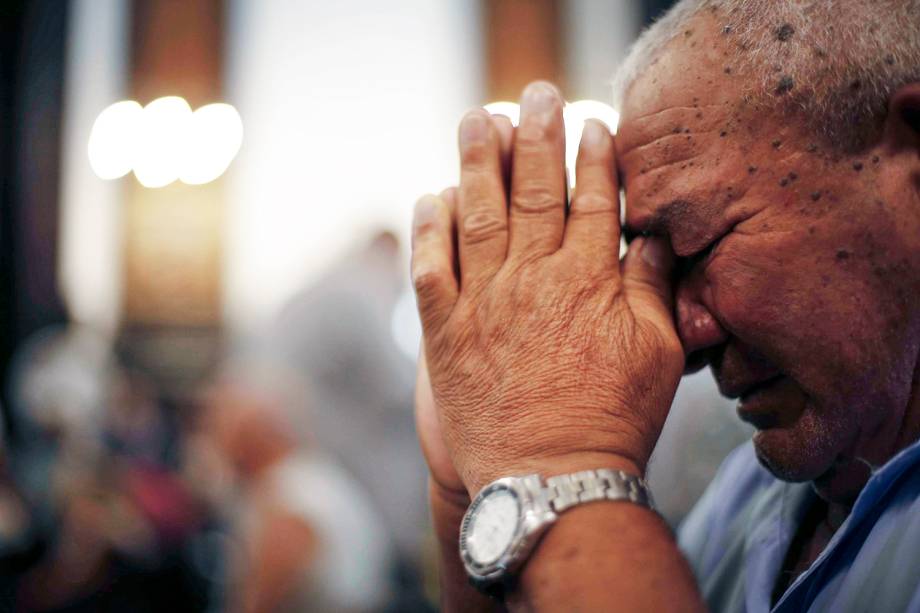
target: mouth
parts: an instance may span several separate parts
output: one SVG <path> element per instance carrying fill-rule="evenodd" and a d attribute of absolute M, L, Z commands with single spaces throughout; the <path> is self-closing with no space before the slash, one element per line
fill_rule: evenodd
<path fill-rule="evenodd" d="M 733 399 L 741 399 L 742 401 L 747 397 L 769 387 L 776 382 L 785 376 L 781 374 L 775 374 L 765 379 L 751 383 L 745 383 L 733 384 L 720 382 L 720 390 L 724 396 Z"/>
<path fill-rule="evenodd" d="M 741 394 L 737 410 L 738 417 L 753 426 L 758 430 L 764 430 L 786 426 L 793 422 L 801 413 L 804 409 L 805 397 L 803 393 L 793 380 L 783 375 L 780 375 L 749 387 Z"/>

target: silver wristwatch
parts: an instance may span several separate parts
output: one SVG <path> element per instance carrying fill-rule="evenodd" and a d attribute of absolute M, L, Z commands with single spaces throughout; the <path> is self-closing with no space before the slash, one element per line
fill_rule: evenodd
<path fill-rule="evenodd" d="M 508 578 L 525 562 L 541 536 L 557 518 L 559 513 L 575 505 L 600 500 L 626 500 L 652 509 L 651 496 L 644 479 L 616 470 L 597 469 L 551 477 L 543 481 L 539 475 L 500 478 L 483 488 L 472 502 L 463 519 L 460 532 L 460 553 L 471 583 L 484 590 Z"/>

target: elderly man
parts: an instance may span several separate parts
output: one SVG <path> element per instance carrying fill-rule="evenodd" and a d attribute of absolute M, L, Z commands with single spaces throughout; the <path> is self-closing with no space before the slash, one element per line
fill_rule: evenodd
<path fill-rule="evenodd" d="M 519 128 L 477 109 L 466 115 L 459 128 L 460 187 L 420 199 L 416 209 L 412 271 L 425 335 L 426 370 L 422 363 L 417 403 L 419 432 L 431 471 L 431 505 L 442 549 L 442 586 L 447 610 L 490 606 L 466 581 L 515 608 L 540 611 L 587 610 L 866 611 L 920 610 L 920 49 L 920 4 L 916 0 L 838 1 L 685 0 L 641 38 L 622 74 L 621 124 L 615 140 L 604 125 L 588 121 L 580 144 L 574 193 L 567 207 L 561 98 L 551 86 L 538 82 L 524 90 Z M 663 425 L 681 372 L 709 363 L 723 393 L 739 399 L 738 415 L 757 429 L 753 442 L 732 454 L 676 539 L 653 511 L 641 477 Z M 620 187 L 625 188 L 628 255 L 618 261 Z"/>

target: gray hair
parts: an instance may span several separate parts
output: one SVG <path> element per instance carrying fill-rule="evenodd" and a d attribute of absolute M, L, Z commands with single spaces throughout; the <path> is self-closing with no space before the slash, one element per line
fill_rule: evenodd
<path fill-rule="evenodd" d="M 681 0 L 668 13 L 646 30 L 633 46 L 614 82 L 616 104 L 619 109 L 627 89 L 671 40 L 686 30 L 691 20 L 705 10 L 712 12 L 727 43 L 737 46 L 737 59 L 732 59 L 732 70 L 749 78 L 747 97 L 751 102 L 775 111 L 800 112 L 809 130 L 840 150 L 860 150 L 874 139 L 886 115 L 890 97 L 900 86 L 920 80 L 920 0 Z"/>

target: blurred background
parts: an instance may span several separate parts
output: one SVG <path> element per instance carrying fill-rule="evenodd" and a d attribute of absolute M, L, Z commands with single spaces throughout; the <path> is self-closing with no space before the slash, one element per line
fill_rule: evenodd
<path fill-rule="evenodd" d="M 465 109 L 487 103 L 510 114 L 524 84 L 539 77 L 556 82 L 570 102 L 565 114 L 575 140 L 587 115 L 616 123 L 609 82 L 633 38 L 671 2 L 644 0 L 62 0 L 0 1 L 0 611 L 432 611 L 437 601 L 435 555 L 425 501 L 426 473 L 412 426 L 412 386 L 420 333 L 407 275 L 409 219 L 416 197 L 456 183 L 455 128 Z M 684 380 L 652 464 L 650 479 L 659 507 L 675 526 L 702 491 L 724 455 L 748 435 L 705 371 Z"/>

